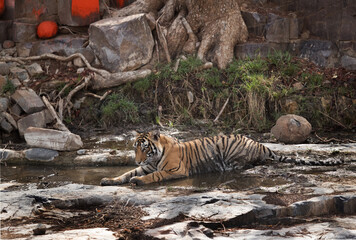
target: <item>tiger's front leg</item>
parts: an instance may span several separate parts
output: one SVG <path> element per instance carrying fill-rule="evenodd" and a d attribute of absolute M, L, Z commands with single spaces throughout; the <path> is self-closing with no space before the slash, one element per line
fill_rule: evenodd
<path fill-rule="evenodd" d="M 144 176 L 138 177 L 134 177 L 130 179 L 130 183 L 132 183 L 138 185 L 150 184 L 151 183 L 165 181 L 165 180 L 181 178 L 186 177 L 184 174 L 180 174 L 176 172 L 164 171 L 155 171 L 155 172 L 148 174 Z"/>
<path fill-rule="evenodd" d="M 101 185 L 102 186 L 119 185 L 127 183 L 134 177 L 136 176 L 140 176 L 151 173 L 152 171 L 153 170 L 148 167 L 138 167 L 118 177 L 112 178 L 103 178 L 100 183 Z"/>

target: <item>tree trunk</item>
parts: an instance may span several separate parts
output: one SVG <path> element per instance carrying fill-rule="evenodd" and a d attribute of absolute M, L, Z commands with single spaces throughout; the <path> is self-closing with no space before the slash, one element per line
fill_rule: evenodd
<path fill-rule="evenodd" d="M 159 51 L 161 56 L 169 54 L 169 58 L 174 58 L 180 54 L 197 54 L 197 57 L 205 61 L 211 61 L 220 68 L 225 68 L 232 59 L 234 55 L 234 48 L 237 43 L 247 42 L 248 34 L 247 28 L 242 18 L 239 6 L 237 0 L 222 0 L 218 1 L 214 0 L 138 0 L 130 5 L 113 13 L 112 17 L 126 16 L 139 13 L 147 13 L 151 12 L 156 18 L 156 25 L 159 25 L 158 38 L 161 46 L 168 45 L 168 53 L 163 50 Z M 164 59 L 168 58 L 166 55 Z"/>

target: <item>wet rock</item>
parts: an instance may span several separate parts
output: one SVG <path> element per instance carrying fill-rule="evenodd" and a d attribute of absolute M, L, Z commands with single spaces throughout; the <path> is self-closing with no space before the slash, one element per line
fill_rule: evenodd
<path fill-rule="evenodd" d="M 24 154 L 22 152 L 14 151 L 16 150 L 6 149 L 0 149 L 0 162 L 4 161 L 5 160 L 20 158 L 24 157 Z"/>
<path fill-rule="evenodd" d="M 32 148 L 24 151 L 24 152 L 26 159 L 31 160 L 40 161 L 44 161 L 48 162 L 49 161 L 53 161 L 56 157 L 60 156 L 59 155 L 58 151 L 48 149 L 40 148 Z"/>
<path fill-rule="evenodd" d="M 31 57 L 32 56 L 36 56 L 48 53 L 57 53 L 63 55 L 68 56 L 75 53 L 79 48 L 80 50 L 87 39 L 88 38 L 69 35 L 60 35 L 56 37 L 51 39 L 38 41 L 34 42 L 30 52 Z"/>
<path fill-rule="evenodd" d="M 356 58 L 354 57 L 349 56 L 345 55 L 342 57 L 341 58 L 341 66 L 348 70 L 356 70 Z"/>
<path fill-rule="evenodd" d="M 1 97 L 0 100 L 0 112 L 3 112 L 7 110 L 9 106 L 9 99 L 4 97 Z"/>
<path fill-rule="evenodd" d="M 28 66 L 25 66 L 26 69 L 31 77 L 32 77 L 39 74 L 43 73 L 45 71 L 43 71 L 41 66 L 37 63 L 34 63 Z"/>
<path fill-rule="evenodd" d="M 18 67 L 12 67 L 11 69 L 10 67 L 10 72 L 17 78 L 22 82 L 28 82 L 30 80 L 29 77 L 29 76 L 26 70 Z"/>
<path fill-rule="evenodd" d="M 30 127 L 37 127 L 41 128 L 46 126 L 45 116 L 43 112 L 38 112 L 34 113 L 22 118 L 17 122 L 19 133 L 22 137 L 24 135 L 26 130 Z"/>
<path fill-rule="evenodd" d="M 28 145 L 36 147 L 51 149 L 61 151 L 65 151 L 76 150 L 80 149 L 83 145 L 81 138 L 77 135 L 70 132 L 58 131 L 59 130 L 29 127 L 26 131 L 24 135 L 26 141 Z"/>
<path fill-rule="evenodd" d="M 7 49 L 12 48 L 16 45 L 15 44 L 13 41 L 9 40 L 5 40 L 2 45 L 4 49 Z"/>
<path fill-rule="evenodd" d="M 271 129 L 271 133 L 278 139 L 276 140 L 286 143 L 301 143 L 305 141 L 308 137 L 312 129 L 311 124 L 304 118 L 300 116 L 291 114 L 281 116 L 277 121 L 275 126 Z"/>
<path fill-rule="evenodd" d="M 8 64 L 7 64 L 4 62 L 0 62 L 0 75 L 7 75 L 11 72 L 10 71 Z"/>
<path fill-rule="evenodd" d="M 121 18 L 112 18 L 101 20 L 90 25 L 89 30 L 89 45 L 102 63 L 103 67 L 112 72 L 127 71 L 137 69 L 150 61 L 152 54 L 154 43 L 151 31 L 144 14 L 137 14 Z"/>
<path fill-rule="evenodd" d="M 31 89 L 20 89 L 15 91 L 15 92 L 11 97 L 25 112 L 29 114 L 32 113 L 37 112 L 45 108 L 45 106 L 40 97 Z"/>

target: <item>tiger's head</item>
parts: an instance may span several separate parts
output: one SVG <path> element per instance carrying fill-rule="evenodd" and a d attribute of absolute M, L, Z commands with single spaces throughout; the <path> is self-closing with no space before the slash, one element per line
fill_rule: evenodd
<path fill-rule="evenodd" d="M 141 133 L 137 133 L 137 136 L 135 141 L 133 145 L 135 149 L 135 162 L 139 165 L 146 165 L 152 162 L 158 161 L 161 158 L 162 154 L 163 148 L 160 142 L 160 137 L 161 139 L 160 132 L 158 131 L 151 131 L 153 132 Z"/>

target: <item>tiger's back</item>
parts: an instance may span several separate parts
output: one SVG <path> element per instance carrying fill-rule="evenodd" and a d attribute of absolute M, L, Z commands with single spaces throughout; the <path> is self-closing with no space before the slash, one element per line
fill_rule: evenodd
<path fill-rule="evenodd" d="M 167 160 L 170 161 L 172 160 L 181 162 L 180 168 L 173 170 L 178 172 L 182 166 L 186 168 L 187 175 L 192 175 L 200 173 L 215 172 L 222 172 L 234 169 L 239 169 L 244 167 L 249 164 L 253 164 L 258 161 L 266 159 L 270 154 L 269 150 L 261 144 L 241 135 L 233 135 L 227 136 L 223 136 L 207 137 L 177 144 L 176 148 L 178 148 L 178 156 L 170 156 L 167 152 Z"/>

